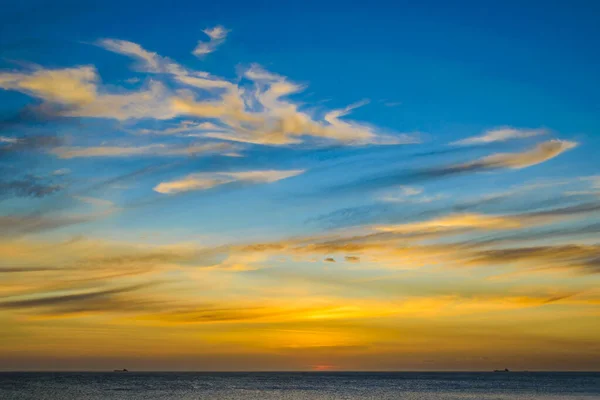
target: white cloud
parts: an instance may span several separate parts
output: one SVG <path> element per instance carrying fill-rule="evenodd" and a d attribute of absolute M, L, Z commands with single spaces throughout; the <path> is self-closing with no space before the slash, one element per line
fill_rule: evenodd
<path fill-rule="evenodd" d="M 139 61 L 137 69 L 144 72 L 158 73 L 185 74 L 185 70 L 181 66 L 167 58 L 159 55 L 157 53 L 146 50 L 138 44 L 124 40 L 112 39 L 102 39 L 97 42 L 98 45 L 112 52 L 118 53 L 135 59 Z"/>
<path fill-rule="evenodd" d="M 19 139 L 17 138 L 8 137 L 4 136 L 0 136 L 0 143 L 8 143 L 13 144 L 19 142 Z"/>
<path fill-rule="evenodd" d="M 306 170 L 257 170 L 255 171 L 231 172 L 221 172 L 201 173 L 191 174 L 181 179 L 167 182 L 162 182 L 154 188 L 155 191 L 164 194 L 172 194 L 189 191 L 200 190 L 204 190 L 229 183 L 235 182 L 258 183 L 270 183 L 302 174 Z"/>
<path fill-rule="evenodd" d="M 54 170 L 52 173 L 52 175 L 59 176 L 67 175 L 71 173 L 71 170 L 67 168 L 62 168 L 60 169 Z"/>
<path fill-rule="evenodd" d="M 170 93 L 166 86 L 159 82 L 154 81 L 150 83 L 148 88 L 137 91 L 123 93 L 103 94 L 97 96 L 95 100 L 65 112 L 65 116 L 82 117 L 109 118 L 120 120 L 148 118 L 162 120 L 170 119 L 176 117 L 177 113 Z"/>
<path fill-rule="evenodd" d="M 208 28 L 203 31 L 205 33 L 213 40 L 217 40 L 226 38 L 226 37 L 229 32 L 229 30 L 225 29 L 223 26 L 219 25 L 212 28 Z"/>
<path fill-rule="evenodd" d="M 146 128 L 132 131 L 132 132 L 147 135 L 182 135 L 190 137 L 206 137 L 205 134 L 194 134 L 194 132 L 221 131 L 223 128 L 211 122 L 197 122 L 185 120 L 174 126 L 163 129 L 148 129 Z"/>
<path fill-rule="evenodd" d="M 549 132 L 544 129 L 527 129 L 505 128 L 501 128 L 485 131 L 482 135 L 463 139 L 458 141 L 452 142 L 451 145 L 467 145 L 482 144 L 496 142 L 502 142 L 514 139 L 523 139 L 546 134 Z"/>
<path fill-rule="evenodd" d="M 202 31 L 209 37 L 209 42 L 198 41 L 197 47 L 193 50 L 193 54 L 197 56 L 203 56 L 213 52 L 225 41 L 227 36 L 230 31 L 226 29 L 223 26 L 219 25 L 212 28 L 208 28 Z"/>
<path fill-rule="evenodd" d="M 590 186 L 594 189 L 600 189 L 600 175 L 594 175 L 596 176 L 592 176 L 582 177 L 581 180 L 585 181 L 590 182 Z"/>
<path fill-rule="evenodd" d="M 142 72 L 161 74 L 169 74 L 176 80 L 183 84 L 207 90 L 224 89 L 232 90 L 236 86 L 225 80 L 212 76 L 208 73 L 203 71 L 192 71 L 167 58 L 145 49 L 138 44 L 128 41 L 113 39 L 104 39 L 97 42 L 98 45 L 109 51 L 127 56 L 138 61 L 135 69 Z"/>

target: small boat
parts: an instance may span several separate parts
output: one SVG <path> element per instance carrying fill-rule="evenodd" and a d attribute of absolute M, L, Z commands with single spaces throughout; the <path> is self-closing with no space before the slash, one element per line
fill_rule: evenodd
<path fill-rule="evenodd" d="M 121 369 L 123 370 L 116 369 L 112 372 L 120 372 L 118 373 L 123 372 L 130 372 L 126 369 Z"/>
<path fill-rule="evenodd" d="M 499 373 L 506 373 L 510 372 L 509 369 L 505 368 L 504 370 L 495 370 L 492 372 Z"/>

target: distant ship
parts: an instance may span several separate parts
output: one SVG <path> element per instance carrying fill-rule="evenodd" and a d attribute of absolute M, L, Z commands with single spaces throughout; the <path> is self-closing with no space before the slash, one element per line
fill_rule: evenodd
<path fill-rule="evenodd" d="M 506 373 L 510 372 L 509 369 L 505 368 L 504 370 L 495 370 L 492 372 L 499 373 Z"/>
<path fill-rule="evenodd" d="M 112 372 L 130 372 L 126 369 L 121 369 L 123 370 L 116 369 Z"/>

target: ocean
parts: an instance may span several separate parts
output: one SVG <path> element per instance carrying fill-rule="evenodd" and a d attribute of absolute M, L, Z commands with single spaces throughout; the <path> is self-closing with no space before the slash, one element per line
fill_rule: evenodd
<path fill-rule="evenodd" d="M 0 374 L 0 400 L 23 399 L 41 400 L 98 399 L 131 399 L 150 400 L 159 399 L 262 400 L 279 399 L 283 400 L 368 399 L 445 400 L 471 399 L 484 400 L 583 400 L 600 399 L 600 373 L 552 373 L 530 372 L 490 373 L 426 373 L 416 372 L 380 373 L 344 373 L 340 372 L 296 373 L 231 373 L 159 372 L 87 373 L 6 372 Z"/>

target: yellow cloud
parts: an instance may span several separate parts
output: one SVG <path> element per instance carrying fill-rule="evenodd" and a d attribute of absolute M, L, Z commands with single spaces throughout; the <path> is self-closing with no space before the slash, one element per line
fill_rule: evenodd
<path fill-rule="evenodd" d="M 111 118 L 122 120 L 133 118 L 169 119 L 177 116 L 170 96 L 164 85 L 159 82 L 151 82 L 148 88 L 144 90 L 125 93 L 106 93 L 98 91 L 99 79 L 94 67 L 79 67 L 56 70 L 41 69 L 31 73 L 0 73 L 0 88 L 8 90 L 16 90 L 44 100 L 49 103 L 56 103 L 67 107 L 56 111 L 61 115 L 69 116 Z"/>
<path fill-rule="evenodd" d="M 504 168 L 519 169 L 524 168 L 538 164 L 553 158 L 568 150 L 577 146 L 576 142 L 561 140 L 551 140 L 539 144 L 531 150 L 519 153 L 502 153 L 494 154 L 473 162 L 460 165 L 458 167 L 469 168 L 473 166 L 481 166 L 487 168 Z"/>
<path fill-rule="evenodd" d="M 128 56 L 138 61 L 137 70 L 155 75 L 159 80 L 149 81 L 146 88 L 130 91 L 102 86 L 94 67 L 81 67 L 56 70 L 41 69 L 31 73 L 0 73 L 0 88 L 20 91 L 49 102 L 69 106 L 57 111 L 60 115 L 75 117 L 110 118 L 120 120 L 148 118 L 159 120 L 166 120 L 181 116 L 191 116 L 215 120 L 222 129 L 202 132 L 203 136 L 231 141 L 273 145 L 289 145 L 303 142 L 310 138 L 314 141 L 335 141 L 350 145 L 415 143 L 420 140 L 417 134 L 383 133 L 381 129 L 371 125 L 342 119 L 355 108 L 364 105 L 366 100 L 341 109 L 326 111 L 321 118 L 317 118 L 311 113 L 301 110 L 301 105 L 290 100 L 287 96 L 304 90 L 304 86 L 293 83 L 284 77 L 267 71 L 255 65 L 247 69 L 244 75 L 255 84 L 251 90 L 237 82 L 215 77 L 204 71 L 190 70 L 167 58 L 145 49 L 136 43 L 114 39 L 102 39 L 97 44 L 107 50 Z M 204 54 L 226 38 L 227 31 L 222 26 L 204 31 L 211 38 L 210 42 L 199 44 L 196 54 Z M 174 79 L 179 87 L 172 89 L 161 81 L 166 77 Z M 207 91 L 211 93 L 210 100 L 205 100 Z"/>
<path fill-rule="evenodd" d="M 79 106 L 91 103 L 97 98 L 96 85 L 98 78 L 95 68 L 87 66 L 84 67 L 50 70 L 39 69 L 30 74 L 22 73 L 0 73 L 0 88 L 25 92 L 50 102 L 56 102 L 64 105 Z"/>
<path fill-rule="evenodd" d="M 454 214 L 427 221 L 396 225 L 380 226 L 376 226 L 375 229 L 380 231 L 389 232 L 405 233 L 461 229 L 465 228 L 470 229 L 513 229 L 522 227 L 522 222 L 518 217 L 508 216 L 499 216 L 480 214 Z"/>

